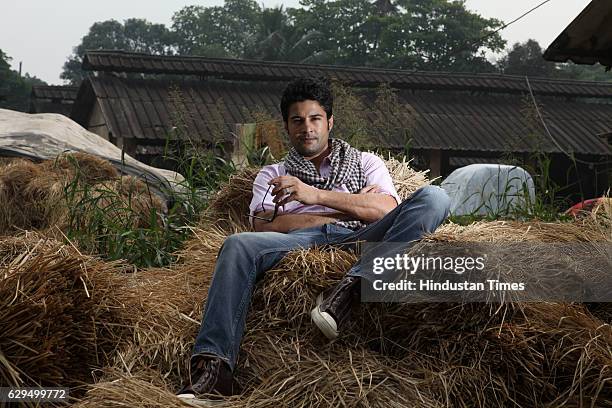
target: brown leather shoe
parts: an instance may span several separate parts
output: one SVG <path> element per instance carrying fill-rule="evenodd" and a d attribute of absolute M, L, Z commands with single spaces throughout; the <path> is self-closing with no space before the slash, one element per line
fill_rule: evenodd
<path fill-rule="evenodd" d="M 210 406 L 215 404 L 221 402 L 224 396 L 230 396 L 239 393 L 239 388 L 233 377 L 231 370 L 228 365 L 224 361 L 217 357 L 207 356 L 194 356 L 191 361 L 190 380 L 176 395 L 187 403 L 198 406 Z"/>
<path fill-rule="evenodd" d="M 358 290 L 360 286 L 360 277 L 346 276 L 333 288 L 320 294 L 317 299 L 316 306 L 311 312 L 311 317 L 314 323 L 328 339 L 333 340 L 337 338 L 341 327 L 349 320 L 350 316 L 352 300 L 354 295 Z"/>

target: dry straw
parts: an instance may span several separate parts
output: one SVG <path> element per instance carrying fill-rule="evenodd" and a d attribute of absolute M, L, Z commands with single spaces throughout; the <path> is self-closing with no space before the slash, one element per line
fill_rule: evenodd
<path fill-rule="evenodd" d="M 436 407 L 561 406 L 599 406 L 612 400 L 609 387 L 612 343 L 609 325 L 591 314 L 585 306 L 548 303 L 520 304 L 370 304 L 355 310 L 354 319 L 338 341 L 328 344 L 312 326 L 308 313 L 317 294 L 337 281 L 356 260 L 356 255 L 337 249 L 324 247 L 289 253 L 265 278 L 254 294 L 236 374 L 244 387 L 243 395 L 226 400 L 226 406 L 239 407 L 299 406 Z M 147 271 L 118 293 L 125 310 L 115 316 L 117 326 L 133 328 L 132 335 L 121 337 L 113 368 L 98 382 L 82 402 L 82 406 L 179 406 L 180 402 L 172 395 L 186 376 L 185 366 L 194 340 L 217 253 L 226 234 L 246 229 L 241 215 L 247 211 L 254 170 L 250 170 L 233 178 L 217 196 L 205 221 L 180 255 L 181 264 L 168 271 Z M 478 223 L 465 227 L 449 224 L 425 242 L 471 241 L 488 243 L 511 242 L 584 242 L 609 240 L 609 224 L 598 221 L 598 230 L 591 221 L 572 223 L 510 222 Z M 525 267 L 526 259 L 516 256 L 514 265 Z"/>
<path fill-rule="evenodd" d="M 28 233 L 21 236 L 0 238 L 0 380 L 2 384 L 13 386 L 32 386 L 36 385 L 73 386 L 90 381 L 90 368 L 98 363 L 98 351 L 105 341 L 97 338 L 94 323 L 97 314 L 94 294 L 99 295 L 113 286 L 108 284 L 103 290 L 93 283 L 92 277 L 97 274 L 116 275 L 119 271 L 118 264 L 102 262 L 82 255 L 72 247 L 34 233 Z"/>
<path fill-rule="evenodd" d="M 146 228 L 151 226 L 151 215 L 155 214 L 155 220 L 161 225 L 161 214 L 167 213 L 167 207 L 160 197 L 153 193 L 148 187 L 146 183 L 135 177 L 129 176 L 122 176 L 116 179 L 100 182 L 92 185 L 88 198 L 93 206 L 105 212 L 107 219 L 125 220 L 126 227 L 132 228 Z M 83 221 L 87 223 L 87 215 Z"/>
<path fill-rule="evenodd" d="M 297 406 L 405 407 L 604 406 L 612 401 L 612 336 L 609 323 L 593 315 L 585 305 L 549 303 L 465 304 L 441 303 L 396 304 L 367 304 L 355 309 L 354 318 L 338 340 L 329 344 L 312 326 L 308 313 L 318 292 L 336 283 L 355 261 L 356 255 L 336 248 L 323 247 L 292 252 L 267 274 L 254 293 L 236 373 L 245 390 L 242 395 L 227 400 L 225 406 L 244 407 Z M 179 263 L 167 269 L 150 269 L 127 274 L 102 262 L 87 268 L 87 298 L 83 285 L 59 285 L 62 289 L 44 295 L 45 303 L 58 308 L 54 316 L 74 316 L 58 306 L 70 295 L 73 306 L 90 325 L 57 325 L 65 347 L 93 347 L 98 361 L 82 360 L 83 364 L 66 368 L 56 356 L 49 356 L 45 372 L 81 378 L 68 370 L 85 367 L 103 367 L 77 407 L 184 407 L 173 394 L 186 377 L 186 364 L 198 329 L 218 250 L 229 233 L 244 230 L 254 169 L 233 178 L 220 192 L 202 223 L 179 256 Z M 518 242 L 611 242 L 609 219 L 601 217 L 569 223 L 513 222 L 476 223 L 465 227 L 452 224 L 444 226 L 423 243 L 468 241 L 481 243 Z M 0 250 L 2 266 L 22 263 L 31 249 L 9 240 Z M 36 269 L 43 278 L 29 284 L 30 291 L 49 290 L 46 277 L 76 273 L 75 267 L 50 268 L 48 273 L 42 266 Z M 70 266 L 75 252 L 52 246 L 44 255 Z M 33 365 L 19 364 L 23 376 L 41 375 Z M 526 258 L 518 254 L 513 266 L 525 268 Z M 1 281 L 11 294 L 15 287 Z M 9 309 L 14 313 L 34 306 Z M 55 265 L 37 260 L 33 265 Z M 49 315 L 37 308 L 33 314 Z"/>
<path fill-rule="evenodd" d="M 145 183 L 132 177 L 120 177 L 116 169 L 107 161 L 85 153 L 62 154 L 56 159 L 36 163 L 23 159 L 14 159 L 0 164 L 0 234 L 6 234 L 23 229 L 30 230 L 60 229 L 65 230 L 69 220 L 69 207 L 78 206 L 80 202 L 88 202 L 102 210 L 108 209 L 112 213 L 127 208 L 135 226 L 149 225 L 151 209 L 155 209 L 159 215 L 167 209 L 159 198 L 150 192 Z M 126 214 L 115 214 L 124 218 Z M 87 222 L 86 217 L 81 220 Z M 73 195 L 67 192 L 72 191 Z"/>
<path fill-rule="evenodd" d="M 611 375 L 610 326 L 594 317 L 583 305 L 543 304 L 510 304 L 500 307 L 482 304 L 414 304 L 368 305 L 355 310 L 355 317 L 340 339 L 330 344 L 311 326 L 307 313 L 320 290 L 337 281 L 355 259 L 353 255 L 339 250 L 315 249 L 290 253 L 277 267 L 270 271 L 255 293 L 240 357 L 237 374 L 245 389 L 243 395 L 228 401 L 230 406 L 409 406 L 433 407 L 437 406 L 486 407 L 509 405 L 513 400 L 520 406 L 558 406 L 566 402 L 576 405 L 582 400 L 597 404 L 612 398 L 606 384 Z M 87 406 L 142 406 L 142 393 L 161 399 L 151 406 L 178 406 L 173 394 L 186 374 L 185 366 L 199 323 L 202 301 L 210 280 L 214 257 L 198 258 L 175 271 L 150 271 L 130 279 L 105 308 L 113 311 L 113 320 L 105 322 L 112 328 L 130 329 L 115 340 L 119 345 L 113 362 L 114 373 L 107 373 L 82 402 Z M 157 373 L 155 385 L 140 376 L 151 369 Z M 211 248 L 218 247 L 216 241 L 205 243 Z M 140 383 L 141 391 L 131 392 Z"/>

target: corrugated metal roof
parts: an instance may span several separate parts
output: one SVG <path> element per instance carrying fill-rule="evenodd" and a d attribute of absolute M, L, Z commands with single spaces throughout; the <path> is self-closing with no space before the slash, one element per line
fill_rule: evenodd
<path fill-rule="evenodd" d="M 553 153 L 561 151 L 546 134 L 538 120 L 526 118 L 535 116 L 535 110 L 525 99 L 515 96 L 472 95 L 435 92 L 431 93 L 411 93 L 400 92 L 400 99 L 414 108 L 418 114 L 417 125 L 414 138 L 414 145 L 424 148 L 454 150 L 530 152 L 535 150 L 538 145 L 542 151 Z M 612 127 L 612 104 L 590 104 L 539 97 L 538 101 L 544 114 L 546 122 L 553 136 L 565 151 L 586 154 L 612 154 L 611 147 L 604 142 L 596 135 Z"/>
<path fill-rule="evenodd" d="M 85 126 L 94 102 L 99 102 L 108 127 L 114 137 L 155 140 L 163 140 L 173 133 L 176 126 L 186 129 L 190 137 L 211 142 L 217 141 L 212 136 L 222 128 L 223 136 L 228 139 L 235 123 L 240 123 L 241 115 L 236 109 L 237 104 L 229 102 L 224 103 L 224 109 L 217 109 L 218 100 L 223 97 L 226 101 L 231 96 L 226 93 L 220 95 L 215 87 L 208 87 L 205 82 L 186 83 L 157 80 L 129 80 L 107 75 L 98 77 L 91 77 L 84 82 L 80 91 L 77 103 L 72 112 L 72 118 Z"/>
<path fill-rule="evenodd" d="M 298 77 L 327 75 L 354 86 L 371 87 L 386 83 L 395 88 L 417 89 L 468 90 L 495 93 L 520 93 L 529 91 L 524 77 L 495 74 L 475 74 L 432 72 L 421 72 L 389 69 L 305 64 L 183 56 L 164 56 L 113 51 L 87 51 L 83 61 L 83 69 L 91 71 L 108 72 L 133 72 L 153 74 L 173 74 L 207 76 L 230 80 L 286 82 Z M 550 79 L 546 78 L 529 78 L 534 92 L 540 95 L 555 95 L 591 97 L 612 97 L 612 84 L 598 82 Z"/>
<path fill-rule="evenodd" d="M 32 86 L 32 96 L 36 98 L 53 99 L 72 100 L 76 100 L 77 93 L 79 88 L 75 86 Z"/>
<path fill-rule="evenodd" d="M 76 99 L 79 87 L 63 86 L 33 86 L 30 99 L 30 104 L 29 113 L 59 113 L 69 117 L 73 106 L 72 105 Z"/>
<path fill-rule="evenodd" d="M 84 126 L 93 98 L 99 101 L 111 131 L 115 137 L 146 139 L 165 139 L 181 114 L 191 134 L 208 141 L 213 128 L 219 124 L 214 118 L 220 114 L 229 132 L 235 123 L 247 123 L 246 110 L 264 109 L 281 120 L 278 106 L 284 83 L 279 83 L 212 81 L 186 81 L 174 83 L 160 80 L 136 80 L 104 75 L 88 79 L 80 93 L 77 107 L 72 117 Z M 397 115 L 379 111 L 363 112 L 372 124 L 382 124 L 392 130 L 380 142 L 392 148 L 403 148 L 406 144 L 405 134 L 410 135 L 410 147 L 417 149 L 436 149 L 458 151 L 493 152 L 531 152 L 537 150 L 554 153 L 560 151 L 543 131 L 539 122 L 525 119 L 534 113 L 528 99 L 518 95 L 475 94 L 467 92 L 433 91 L 415 91 L 402 89 L 398 91 L 400 111 L 413 113 Z M 542 96 L 537 98 L 550 130 L 559 145 L 568 152 L 593 155 L 612 155 L 612 148 L 598 135 L 612 130 L 612 104 L 582 102 Z M 373 102 L 374 91 L 370 90 L 362 90 L 363 97 Z M 217 110 L 218 102 L 223 107 Z"/>
<path fill-rule="evenodd" d="M 597 63 L 610 67 L 612 66 L 612 0 L 593 0 L 553 42 L 544 54 L 544 58 L 550 61 L 563 62 L 570 60 L 579 64 L 587 64 L 591 65 Z"/>

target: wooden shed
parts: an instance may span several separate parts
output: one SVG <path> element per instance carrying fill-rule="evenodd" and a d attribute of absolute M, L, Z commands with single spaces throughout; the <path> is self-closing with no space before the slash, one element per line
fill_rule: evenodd
<path fill-rule="evenodd" d="M 279 104 L 281 91 L 288 81 L 301 76 L 327 76 L 348 86 L 365 100 L 363 116 L 382 131 L 372 134 L 382 146 L 395 150 L 409 149 L 420 165 L 431 169 L 433 175 L 444 175 L 465 163 L 488 162 L 504 162 L 510 154 L 527 159 L 536 152 L 548 153 L 552 159 L 551 169 L 559 185 L 568 185 L 587 196 L 597 194 L 607 189 L 612 147 L 602 135 L 612 131 L 612 83 L 607 83 L 531 78 L 493 74 L 468 74 L 425 72 L 194 57 L 158 56 L 111 51 L 96 51 L 85 54 L 83 67 L 92 73 L 80 89 L 72 117 L 84 126 L 134 153 L 144 156 L 157 154 L 179 119 L 188 124 L 191 134 L 205 141 L 213 142 L 221 136 L 230 145 L 237 126 L 249 122 L 248 111 L 256 107 L 264 109 L 280 120 Z M 380 84 L 386 84 L 395 92 L 401 113 L 382 112 L 371 102 Z M 405 111 L 415 120 L 407 124 Z"/>

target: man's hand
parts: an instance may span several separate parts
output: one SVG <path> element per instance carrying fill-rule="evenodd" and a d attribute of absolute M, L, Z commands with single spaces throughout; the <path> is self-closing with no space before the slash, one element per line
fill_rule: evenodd
<path fill-rule="evenodd" d="M 323 190 L 306 184 L 296 177 L 292 176 L 280 176 L 270 180 L 267 184 L 276 186 L 272 191 L 273 201 L 277 206 L 282 206 L 292 201 L 298 201 L 307 205 L 319 205 L 333 209 L 347 217 L 353 220 L 360 220 L 366 223 L 371 223 L 380 219 L 397 206 L 396 200 L 391 196 L 384 194 L 380 194 L 381 188 L 377 185 L 370 185 L 363 188 L 356 194 Z"/>
<path fill-rule="evenodd" d="M 269 181 L 270 185 L 274 184 L 275 186 L 271 193 L 274 197 L 273 202 L 281 206 L 293 201 L 298 201 L 304 204 L 311 205 L 319 204 L 319 190 L 315 187 L 303 183 L 299 178 L 291 176 L 280 176 Z M 370 185 L 359 190 L 358 194 L 379 193 L 380 191 L 380 186 L 376 185 Z"/>
<path fill-rule="evenodd" d="M 298 201 L 307 205 L 314 205 L 318 204 L 319 191 L 316 187 L 306 184 L 296 177 L 292 176 L 279 176 L 269 181 L 268 184 L 276 186 L 271 193 L 274 197 L 273 202 L 277 203 L 280 207 L 292 201 Z"/>
<path fill-rule="evenodd" d="M 374 185 L 365 186 L 365 187 L 359 190 L 358 194 L 377 193 L 378 193 L 381 191 L 380 186 L 374 184 Z"/>

